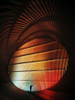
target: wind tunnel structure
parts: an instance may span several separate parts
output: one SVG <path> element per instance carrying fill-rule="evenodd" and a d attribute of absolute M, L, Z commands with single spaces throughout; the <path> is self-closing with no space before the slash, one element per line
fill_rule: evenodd
<path fill-rule="evenodd" d="M 3 12 L 2 16 L 1 14 L 2 19 L 0 23 L 1 24 L 3 24 L 0 27 L 0 55 L 2 63 L 2 67 L 7 69 L 5 72 L 4 80 L 5 78 L 7 82 L 8 81 L 11 81 L 11 84 L 14 84 L 14 87 L 18 88 L 25 91 L 30 91 L 30 86 L 32 85 L 32 92 L 44 90 L 52 87 L 58 83 L 63 76 L 67 69 L 68 65 L 69 57 L 66 48 L 63 43 L 61 38 L 62 34 L 58 18 L 60 15 L 61 10 L 59 9 L 60 5 L 60 3 L 53 0 L 54 1 L 46 0 L 32 0 L 30 1 L 24 2 L 20 4 L 17 4 L 13 2 L 11 3 L 7 6 L 1 9 L 6 9 L 6 12 Z M 4 15 L 4 19 L 3 17 Z"/>
<path fill-rule="evenodd" d="M 8 69 L 9 71 L 8 70 L 10 78 L 10 79 L 15 86 L 21 89 L 26 91 L 30 91 L 30 87 L 31 85 L 33 86 L 32 91 L 38 91 L 46 89 L 51 87 L 57 83 L 62 77 L 67 69 L 68 63 L 68 55 L 66 49 L 59 43 L 58 42 L 48 38 L 41 38 L 43 37 L 31 40 L 23 45 L 15 52 L 10 61 Z"/>

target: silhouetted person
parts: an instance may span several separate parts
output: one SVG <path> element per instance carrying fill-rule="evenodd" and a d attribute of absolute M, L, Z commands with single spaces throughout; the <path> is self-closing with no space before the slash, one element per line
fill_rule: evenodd
<path fill-rule="evenodd" d="M 30 85 L 30 93 L 32 89 L 32 87 L 33 85 Z"/>

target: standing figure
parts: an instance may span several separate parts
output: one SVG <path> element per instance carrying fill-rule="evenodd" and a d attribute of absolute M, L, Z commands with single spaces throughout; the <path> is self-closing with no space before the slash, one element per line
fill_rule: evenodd
<path fill-rule="evenodd" d="M 30 93 L 32 89 L 32 87 L 33 85 L 30 85 Z"/>

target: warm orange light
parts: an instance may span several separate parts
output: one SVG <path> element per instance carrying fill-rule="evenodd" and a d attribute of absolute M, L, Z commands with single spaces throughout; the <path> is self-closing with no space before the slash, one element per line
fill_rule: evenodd
<path fill-rule="evenodd" d="M 46 89 L 51 87 L 57 83 L 62 77 L 63 76 L 65 71 L 66 71 L 68 64 L 68 55 L 66 50 L 61 44 L 56 41 L 50 41 L 48 38 L 47 40 L 43 39 L 35 39 L 31 41 L 30 41 L 27 43 L 21 46 L 14 54 L 10 61 L 9 68 L 8 67 L 9 71 L 9 75 L 11 80 L 14 85 L 23 90 L 25 90 L 30 91 L 30 87 L 32 84 L 32 91 L 37 91 Z"/>

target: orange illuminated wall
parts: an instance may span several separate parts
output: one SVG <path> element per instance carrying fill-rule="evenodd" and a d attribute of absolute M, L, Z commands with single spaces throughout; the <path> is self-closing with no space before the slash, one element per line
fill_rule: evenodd
<path fill-rule="evenodd" d="M 32 84 L 32 91 L 38 91 L 43 90 L 49 88 L 50 88 L 56 84 L 62 77 L 67 69 L 68 63 L 68 55 L 66 50 L 64 46 L 63 46 L 58 42 L 54 40 L 47 38 L 36 38 L 26 43 L 19 48 L 13 55 L 11 59 L 8 67 L 8 71 L 10 79 L 15 86 L 25 91 L 30 91 L 30 87 Z"/>

